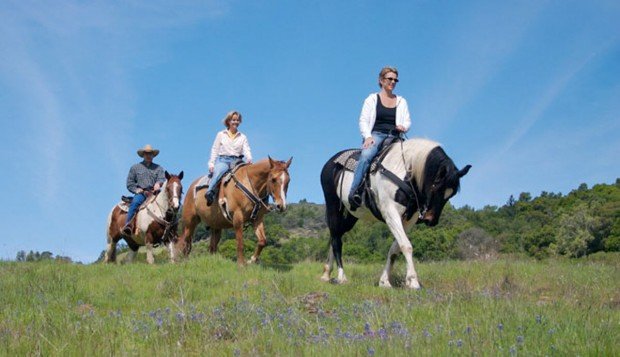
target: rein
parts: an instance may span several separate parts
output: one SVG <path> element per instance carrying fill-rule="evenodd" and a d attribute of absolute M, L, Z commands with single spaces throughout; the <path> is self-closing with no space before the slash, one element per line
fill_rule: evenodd
<path fill-rule="evenodd" d="M 403 144 L 404 140 L 400 140 L 401 151 L 401 155 L 405 169 L 406 173 L 410 174 L 411 180 L 406 182 L 410 184 L 418 209 L 419 214 L 418 218 L 421 220 L 426 213 L 428 209 L 428 202 L 425 202 L 424 207 L 421 206 L 418 197 L 422 195 L 417 185 L 417 183 L 413 174 L 413 170 L 409 171 L 406 167 L 406 161 L 404 155 L 404 151 Z M 406 139 L 406 134 L 405 137 Z"/>
<path fill-rule="evenodd" d="M 253 193 L 254 189 L 248 175 L 248 179 L 250 182 L 250 186 L 253 190 L 251 191 L 237 179 L 236 175 L 232 173 L 231 177 L 235 183 L 235 187 L 241 190 L 246 196 L 254 205 L 250 217 L 251 220 L 255 220 L 260 209 L 261 208 L 265 208 L 269 213 L 272 209 L 264 202 L 268 200 L 270 192 L 268 191 L 265 197 L 261 198 L 257 195 Z"/>
<path fill-rule="evenodd" d="M 166 213 L 170 211 L 173 215 L 172 219 L 169 221 L 167 221 L 163 218 L 155 214 L 150 208 L 151 204 L 147 205 L 146 210 L 149 216 L 157 223 L 164 227 L 164 232 L 162 236 L 162 241 L 166 242 L 171 240 L 167 238 L 170 235 L 173 228 L 176 230 L 177 225 L 179 221 L 177 214 L 173 210 L 167 209 L 165 213 L 157 201 L 156 198 L 154 202 L 158 208 L 165 218 Z M 168 207 L 172 206 L 170 197 L 168 197 Z"/>

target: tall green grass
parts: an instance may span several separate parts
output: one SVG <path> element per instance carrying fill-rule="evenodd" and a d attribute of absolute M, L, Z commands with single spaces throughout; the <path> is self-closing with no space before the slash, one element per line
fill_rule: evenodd
<path fill-rule="evenodd" d="M 182 264 L 76 265 L 53 263 L 0 263 L 0 355 L 204 355 L 252 356 L 377 355 L 620 355 L 620 275 L 618 254 L 594 260 L 534 260 L 507 258 L 491 262 L 445 262 L 416 264 L 424 289 L 412 292 L 401 287 L 387 290 L 377 286 L 381 265 L 346 265 L 349 284 L 339 286 L 318 281 L 323 265 L 313 262 L 277 267 L 255 266 L 239 269 L 235 263 L 216 256 L 195 256 Z M 395 285 L 402 285 L 404 264 L 400 261 L 396 267 Z"/>

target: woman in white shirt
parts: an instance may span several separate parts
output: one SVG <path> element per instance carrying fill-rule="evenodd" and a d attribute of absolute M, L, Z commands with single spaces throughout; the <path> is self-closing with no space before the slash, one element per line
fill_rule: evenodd
<path fill-rule="evenodd" d="M 245 159 L 249 163 L 253 162 L 250 147 L 246 136 L 237 129 L 242 121 L 242 115 L 236 111 L 230 111 L 223 120 L 223 122 L 227 129 L 218 132 L 211 150 L 211 154 L 209 162 L 209 170 L 212 174 L 212 178 L 205 196 L 208 207 L 213 203 L 215 196 L 215 190 L 221 177 L 230 167 L 235 162 L 241 159 Z"/>
<path fill-rule="evenodd" d="M 363 139 L 362 150 L 352 183 L 348 197 L 351 211 L 355 211 L 362 203 L 359 187 L 367 171 L 372 160 L 376 155 L 386 139 L 391 136 L 399 136 L 409 130 L 411 123 L 410 115 L 407 102 L 404 98 L 393 93 L 398 80 L 398 70 L 393 67 L 383 67 L 379 74 L 378 83 L 381 91 L 369 95 L 364 102 L 359 121 L 360 132 Z"/>

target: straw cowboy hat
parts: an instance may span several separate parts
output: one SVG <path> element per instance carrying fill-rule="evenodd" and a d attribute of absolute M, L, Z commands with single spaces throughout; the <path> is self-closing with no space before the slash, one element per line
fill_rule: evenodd
<path fill-rule="evenodd" d="M 149 152 L 153 153 L 153 157 L 157 156 L 159 154 L 159 150 L 155 149 L 153 149 L 149 143 L 142 148 L 137 151 L 138 156 L 143 157 L 145 152 Z"/>

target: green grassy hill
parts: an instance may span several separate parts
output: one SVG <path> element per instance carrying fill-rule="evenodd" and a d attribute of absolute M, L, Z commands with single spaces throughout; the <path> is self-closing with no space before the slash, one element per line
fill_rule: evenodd
<path fill-rule="evenodd" d="M 220 355 L 237 356 L 322 355 L 335 356 L 454 355 L 620 355 L 620 257 L 613 253 L 602 253 L 583 259 L 549 259 L 542 261 L 512 258 L 483 262 L 433 262 L 416 264 L 423 287 L 423 291 L 410 291 L 400 287 L 388 290 L 376 286 L 382 265 L 346 265 L 350 284 L 338 286 L 318 281 L 323 265 L 313 262 L 273 266 L 260 265 L 239 269 L 235 263 L 218 255 L 196 255 L 181 264 L 162 263 L 151 266 L 141 263 L 122 265 L 81 265 L 52 262 L 0 262 L 0 355 Z M 401 261 L 396 266 L 395 285 L 400 285 L 404 268 Z"/>

